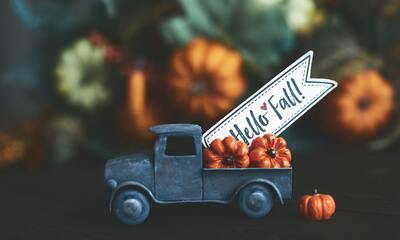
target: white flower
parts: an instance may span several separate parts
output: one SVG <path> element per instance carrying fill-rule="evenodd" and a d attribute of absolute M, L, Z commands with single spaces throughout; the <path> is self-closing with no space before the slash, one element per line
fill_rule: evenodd
<path fill-rule="evenodd" d="M 92 44 L 88 39 L 83 39 L 78 41 L 71 47 L 62 52 L 59 63 L 56 68 L 57 86 L 58 91 L 67 98 L 70 103 L 80 106 L 86 109 L 92 109 L 102 103 L 109 99 L 109 93 L 106 85 L 105 56 L 105 50 Z"/>
<path fill-rule="evenodd" d="M 313 0 L 288 0 L 285 5 L 286 19 L 290 27 L 295 31 L 300 31 L 307 30 L 311 28 L 313 24 L 313 18 L 317 11 L 315 4 Z"/>

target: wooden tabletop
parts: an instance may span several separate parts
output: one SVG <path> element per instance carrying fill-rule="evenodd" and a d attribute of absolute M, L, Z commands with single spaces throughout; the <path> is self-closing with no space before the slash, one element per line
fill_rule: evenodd
<path fill-rule="evenodd" d="M 36 171 L 31 171 L 12 169 L 0 171 L 0 233 L 1 239 L 41 239 L 45 238 L 60 239 L 116 239 L 123 238 L 140 239 L 145 238 L 190 239 L 194 237 L 198 239 L 218 238 L 225 239 L 341 239 L 400 239 L 400 159 L 398 150 L 392 149 L 384 152 L 370 153 L 360 151 L 338 150 L 328 154 L 324 153 L 303 155 L 299 154 L 294 155 L 293 189 L 293 200 L 282 207 L 276 204 L 270 215 L 260 220 L 248 219 L 241 215 L 236 205 L 203 204 L 199 205 L 173 205 L 153 206 L 149 219 L 142 225 L 131 227 L 121 225 L 106 214 L 103 195 L 103 174 L 104 160 L 82 158 L 67 166 L 59 169 L 47 168 Z M 306 221 L 297 215 L 298 198 L 303 194 L 313 192 L 315 187 L 321 192 L 332 194 L 337 201 L 337 211 L 332 220 L 321 222 Z"/>

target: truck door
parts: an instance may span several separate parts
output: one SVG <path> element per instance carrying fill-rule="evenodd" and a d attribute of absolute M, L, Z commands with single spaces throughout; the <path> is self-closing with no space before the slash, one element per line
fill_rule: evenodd
<path fill-rule="evenodd" d="M 198 200 L 202 199 L 202 156 L 201 141 L 199 136 L 187 135 L 160 135 L 157 140 L 155 150 L 155 191 L 157 199 L 162 200 Z"/>

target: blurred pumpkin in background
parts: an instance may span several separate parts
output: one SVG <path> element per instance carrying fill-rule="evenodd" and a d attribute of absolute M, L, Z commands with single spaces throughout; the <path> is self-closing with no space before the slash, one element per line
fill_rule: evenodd
<path fill-rule="evenodd" d="M 277 137 L 272 134 L 266 134 L 262 137 L 258 137 L 253 140 L 251 144 L 251 151 L 249 155 L 250 157 L 252 167 L 269 168 L 287 168 L 291 166 L 291 151 L 287 148 L 287 144 L 285 140 L 281 137 Z"/>
<path fill-rule="evenodd" d="M 160 104 L 156 104 L 154 100 L 148 96 L 149 94 L 149 83 L 151 76 L 151 71 L 142 66 L 134 67 L 129 74 L 127 83 L 126 94 L 126 103 L 121 115 L 120 121 L 122 130 L 128 135 L 140 140 L 147 142 L 154 140 L 154 134 L 150 133 L 148 130 L 151 126 L 162 123 L 164 118 L 163 114 L 161 112 L 161 108 Z"/>
<path fill-rule="evenodd" d="M 242 59 L 239 53 L 219 43 L 202 38 L 196 38 L 183 48 L 175 51 L 172 56 L 170 70 L 165 78 L 166 82 L 166 89 L 172 102 L 176 106 L 192 119 L 199 120 L 204 120 L 208 122 L 216 120 L 234 106 L 235 101 L 239 99 L 246 90 L 246 82 L 242 74 Z"/>
<path fill-rule="evenodd" d="M 4 167 L 12 165 L 21 160 L 25 155 L 27 149 L 26 143 L 20 138 L 19 137 L 4 133 L 0 133 L 0 167 Z"/>
<path fill-rule="evenodd" d="M 250 164 L 250 160 L 248 155 L 249 149 L 247 145 L 243 141 L 238 141 L 232 136 L 227 136 L 222 140 L 218 138 L 212 141 L 209 148 L 205 149 L 203 153 L 204 157 L 204 163 L 205 167 L 210 168 L 247 168 Z"/>
<path fill-rule="evenodd" d="M 27 150 L 26 150 L 23 162 L 23 167 L 30 169 L 36 169 L 40 167 L 44 164 L 47 159 L 48 155 L 48 147 L 46 143 L 44 135 L 44 131 L 46 124 L 45 119 L 41 119 L 43 120 L 25 122 L 18 130 L 18 133 L 25 142 L 27 146 Z"/>
<path fill-rule="evenodd" d="M 370 69 L 361 71 L 343 78 L 339 85 L 338 89 L 333 92 L 326 100 L 322 112 L 322 116 L 324 123 L 330 131 L 348 141 L 364 140 L 372 137 L 378 133 L 388 122 L 395 107 L 394 96 L 394 88 L 376 70 Z"/>
<path fill-rule="evenodd" d="M 19 127 L 6 132 L 0 132 L 0 167 L 6 167 L 21 163 L 25 168 L 32 169 L 36 168 L 42 165 L 45 160 L 46 156 L 46 149 L 45 142 L 43 136 L 43 127 L 40 123 L 33 121 L 27 121 L 22 124 Z"/>

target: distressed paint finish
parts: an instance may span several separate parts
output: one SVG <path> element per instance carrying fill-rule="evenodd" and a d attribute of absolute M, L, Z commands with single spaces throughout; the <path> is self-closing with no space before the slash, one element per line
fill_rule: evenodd
<path fill-rule="evenodd" d="M 265 169 L 257 168 L 235 169 L 202 169 L 202 160 L 201 128 L 197 125 L 185 124 L 167 124 L 154 126 L 149 130 L 158 135 L 153 152 L 134 154 L 110 160 L 106 163 L 105 172 L 105 183 L 108 187 L 107 196 L 108 206 L 111 212 L 114 199 L 123 190 L 130 186 L 135 187 L 135 191 L 142 189 L 157 203 L 199 203 L 204 202 L 227 203 L 231 202 L 241 190 L 252 184 L 265 187 L 273 192 L 277 200 L 283 201 L 291 198 L 292 186 L 292 169 Z M 165 154 L 167 136 L 192 136 L 195 144 L 195 154 L 186 156 L 169 156 Z"/>
<path fill-rule="evenodd" d="M 202 200 L 202 174 L 201 170 L 202 166 L 202 158 L 201 137 L 200 139 L 201 131 L 190 133 L 180 133 L 164 134 L 160 135 L 156 143 L 159 150 L 155 152 L 155 195 L 158 200 L 168 201 L 169 200 Z M 196 150 L 196 155 L 180 156 L 169 156 L 165 154 L 165 149 L 167 137 L 172 136 L 181 136 L 179 135 L 187 136 L 187 135 L 195 137 L 194 139 Z"/>
<path fill-rule="evenodd" d="M 233 169 L 204 169 L 203 174 L 204 200 L 224 200 L 232 198 L 239 189 L 252 182 L 261 182 L 271 186 L 273 192 L 281 196 L 283 200 L 291 198 L 291 178 L 292 168 L 284 169 L 262 169 L 258 168 L 238 169 Z"/>
<path fill-rule="evenodd" d="M 143 185 L 151 191 L 154 191 L 154 178 L 153 155 L 151 152 L 147 152 L 143 153 L 139 153 L 133 154 L 118 158 L 107 161 L 105 169 L 105 182 L 107 185 L 110 180 L 114 180 L 118 186 L 126 182 L 130 181 L 130 182 L 134 181 L 139 183 Z"/>
<path fill-rule="evenodd" d="M 160 124 L 162 125 L 157 125 L 150 128 L 149 130 L 154 133 L 157 134 L 161 134 L 165 133 L 172 134 L 183 134 L 191 134 L 195 135 L 197 134 L 201 134 L 201 128 L 199 125 L 191 124 Z"/>

